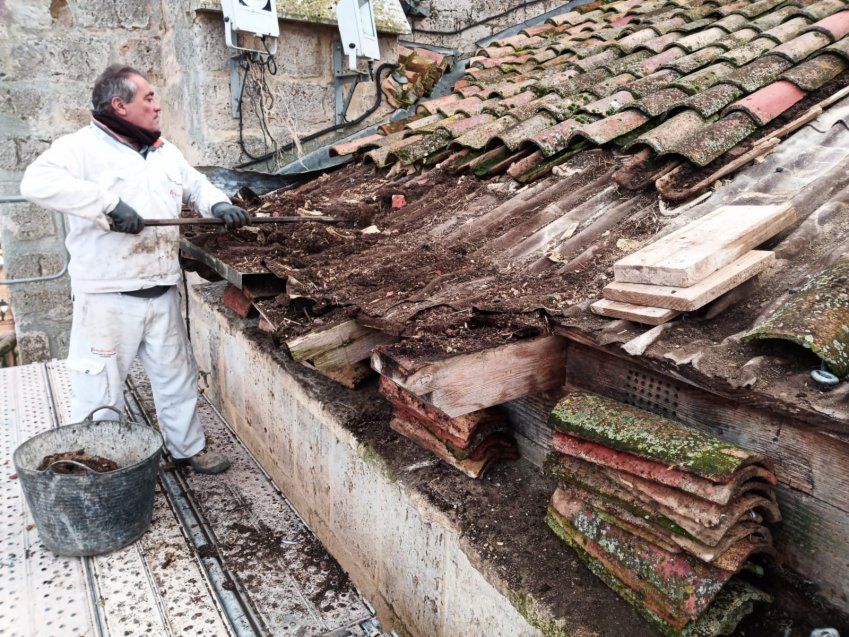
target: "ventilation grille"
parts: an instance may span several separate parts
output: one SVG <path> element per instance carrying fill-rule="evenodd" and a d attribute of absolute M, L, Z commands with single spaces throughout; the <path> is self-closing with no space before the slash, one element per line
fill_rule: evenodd
<path fill-rule="evenodd" d="M 678 419 L 678 391 L 672 384 L 646 374 L 629 369 L 627 376 L 625 390 L 625 403 L 656 413 L 666 417 Z"/>

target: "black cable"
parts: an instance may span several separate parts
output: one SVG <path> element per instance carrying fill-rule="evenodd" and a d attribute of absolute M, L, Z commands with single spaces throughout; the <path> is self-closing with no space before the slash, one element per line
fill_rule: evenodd
<path fill-rule="evenodd" d="M 508 15 L 519 9 L 525 8 L 540 3 L 546 0 L 527 0 L 520 5 L 512 7 L 498 14 L 493 15 L 476 22 L 466 25 L 451 31 L 444 31 L 415 28 L 413 34 L 444 35 L 457 35 L 475 27 L 484 25 L 492 21 Z"/>
<path fill-rule="evenodd" d="M 397 66 L 392 63 L 384 63 L 378 67 L 375 73 L 376 96 L 374 104 L 365 112 L 353 120 L 337 125 L 333 125 L 312 133 L 300 138 L 300 142 L 307 142 L 338 130 L 348 128 L 359 124 L 376 111 L 381 105 L 383 96 L 380 84 L 382 71 L 389 69 L 393 69 Z M 245 151 L 245 152 L 252 160 L 235 166 L 238 169 L 245 168 L 261 161 L 265 161 L 272 158 L 277 153 L 289 150 L 295 146 L 294 140 L 284 145 L 279 147 L 276 152 L 268 153 L 255 158 Z M 241 129 L 241 118 L 240 120 L 240 131 Z"/>

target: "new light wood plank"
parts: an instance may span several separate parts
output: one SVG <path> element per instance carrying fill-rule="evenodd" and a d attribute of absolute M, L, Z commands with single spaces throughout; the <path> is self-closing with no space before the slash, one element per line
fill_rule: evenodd
<path fill-rule="evenodd" d="M 792 225 L 796 219 L 796 212 L 790 203 L 756 206 L 724 206 L 618 261 L 614 265 L 615 280 L 621 282 L 686 287 L 692 286 L 717 270 L 731 263 L 762 243 Z"/>
<path fill-rule="evenodd" d="M 596 314 L 608 317 L 623 319 L 650 325 L 659 325 L 665 323 L 679 315 L 680 312 L 664 308 L 645 306 L 606 299 L 602 299 L 590 305 L 591 311 Z"/>
<path fill-rule="evenodd" d="M 633 304 L 682 311 L 692 311 L 698 309 L 766 269 L 776 260 L 772 251 L 751 251 L 730 264 L 721 268 L 701 281 L 689 287 L 660 286 L 635 283 L 614 282 L 606 286 L 603 291 L 605 299 Z"/>
<path fill-rule="evenodd" d="M 390 351 L 378 351 L 372 354 L 372 367 L 415 395 L 453 418 L 535 393 L 560 387 L 563 381 L 565 362 L 565 341 L 562 337 L 548 336 L 508 344 L 495 348 L 435 361 L 420 362 L 407 360 L 395 360 Z"/>

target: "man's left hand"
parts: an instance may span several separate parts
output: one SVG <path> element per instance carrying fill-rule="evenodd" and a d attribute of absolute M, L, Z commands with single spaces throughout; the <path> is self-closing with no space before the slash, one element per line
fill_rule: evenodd
<path fill-rule="evenodd" d="M 225 202 L 221 202 L 212 206 L 211 211 L 214 217 L 219 218 L 224 220 L 226 226 L 229 230 L 233 230 L 243 226 L 248 223 L 249 218 L 245 210 L 237 206 Z"/>

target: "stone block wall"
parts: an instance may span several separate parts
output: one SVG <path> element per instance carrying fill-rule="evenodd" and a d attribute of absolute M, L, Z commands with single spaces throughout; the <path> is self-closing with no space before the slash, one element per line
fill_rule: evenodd
<path fill-rule="evenodd" d="M 424 42 L 467 51 L 473 48 L 476 41 L 494 34 L 546 12 L 566 4 L 567 0 L 418 0 L 429 4 L 430 12 L 428 18 L 410 18 L 413 34 L 411 38 L 418 42 Z M 469 28 L 463 28 L 479 22 L 483 24 Z"/>

